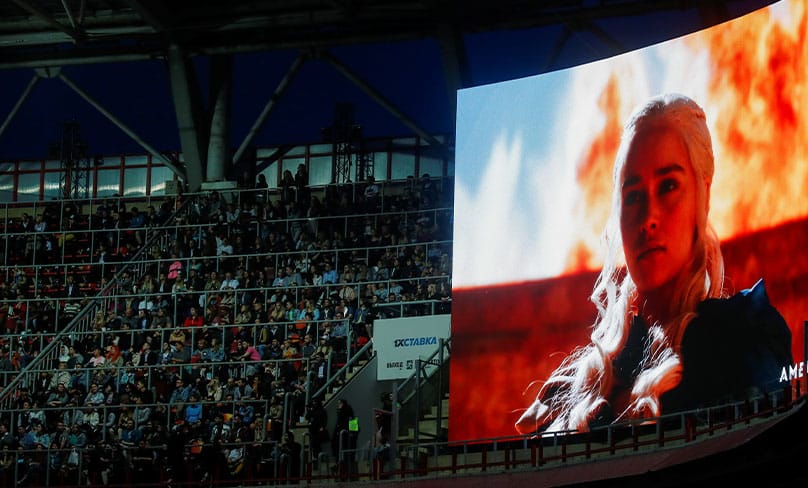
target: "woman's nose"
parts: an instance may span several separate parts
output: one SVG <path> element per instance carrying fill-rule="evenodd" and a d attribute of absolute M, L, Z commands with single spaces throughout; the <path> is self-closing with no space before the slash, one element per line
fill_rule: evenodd
<path fill-rule="evenodd" d="M 658 204 L 652 196 L 646 202 L 641 223 L 641 232 L 645 235 L 655 232 L 657 230 L 659 222 L 659 211 Z"/>

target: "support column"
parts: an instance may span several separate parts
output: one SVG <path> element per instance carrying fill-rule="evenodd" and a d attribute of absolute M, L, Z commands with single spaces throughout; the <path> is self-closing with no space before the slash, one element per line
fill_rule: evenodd
<path fill-rule="evenodd" d="M 231 124 L 232 63 L 232 58 L 229 54 L 212 57 L 210 70 L 211 74 L 210 102 L 211 110 L 210 136 L 208 144 L 206 172 L 206 182 L 211 182 L 224 180 L 231 165 L 228 155 L 229 151 L 229 139 Z"/>
<path fill-rule="evenodd" d="M 202 131 L 203 111 L 200 92 L 192 64 L 178 45 L 172 44 L 168 51 L 168 65 L 172 96 L 176 112 L 179 135 L 186 171 L 186 181 L 189 191 L 194 192 L 199 190 L 202 182 L 203 168 L 203 163 L 206 159 L 206 146 L 202 143 L 206 138 Z"/>
<path fill-rule="evenodd" d="M 448 24 L 442 24 L 438 29 L 438 38 L 440 42 L 440 48 L 447 93 L 450 105 L 451 114 L 450 115 L 454 127 L 456 118 L 457 104 L 457 91 L 471 85 L 471 79 L 466 49 L 462 34 L 457 32 L 453 26 Z"/>

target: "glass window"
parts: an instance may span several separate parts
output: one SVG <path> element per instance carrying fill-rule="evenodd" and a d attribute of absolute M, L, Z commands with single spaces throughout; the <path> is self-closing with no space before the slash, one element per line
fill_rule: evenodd
<path fill-rule="evenodd" d="M 13 176 L 14 167 L 14 163 L 0 163 L 0 201 L 8 203 L 13 201 L 14 181 L 14 174 Z"/>
<path fill-rule="evenodd" d="M 309 184 L 315 186 L 322 185 L 326 185 L 331 182 L 332 172 L 332 164 L 333 158 L 330 156 L 317 156 L 309 158 Z"/>
<path fill-rule="evenodd" d="M 410 138 L 401 138 L 393 139 L 393 145 L 399 145 L 397 146 L 406 145 L 415 146 L 417 142 L 417 138 L 413 137 L 408 137 Z"/>
<path fill-rule="evenodd" d="M 433 135 L 434 139 L 443 144 L 445 144 L 446 140 L 446 136 L 444 135 Z M 420 138 L 420 145 L 423 146 L 429 146 L 432 144 L 424 138 Z"/>
<path fill-rule="evenodd" d="M 260 159 L 264 159 L 269 157 L 277 151 L 277 148 L 273 147 L 268 147 L 270 148 L 260 148 L 256 150 L 256 158 L 260 160 Z"/>
<path fill-rule="evenodd" d="M 42 163 L 39 161 L 20 161 L 19 164 L 19 171 L 40 171 L 42 167 Z"/>
<path fill-rule="evenodd" d="M 40 200 L 40 173 L 21 173 L 19 175 L 17 193 L 18 191 L 17 201 L 24 202 L 22 201 L 28 202 Z"/>
<path fill-rule="evenodd" d="M 60 198 L 62 195 L 60 178 L 61 180 L 61 174 L 56 172 L 46 172 L 44 175 L 44 183 L 43 196 L 46 201 L 54 198 Z"/>
<path fill-rule="evenodd" d="M 443 159 L 426 156 L 421 156 L 419 162 L 419 166 L 420 176 L 427 173 L 432 177 L 441 177 L 443 172 Z"/>
<path fill-rule="evenodd" d="M 88 172 L 87 181 L 87 187 L 90 194 L 90 195 L 94 196 L 93 193 L 95 177 L 95 172 L 91 170 L 91 171 Z"/>
<path fill-rule="evenodd" d="M 268 165 L 268 166 L 263 172 L 266 176 L 267 184 L 269 188 L 278 188 L 278 179 L 277 174 L 278 162 L 274 161 Z"/>
<path fill-rule="evenodd" d="M 44 162 L 45 168 L 46 170 L 61 169 L 62 165 L 60 160 L 47 160 Z"/>
<path fill-rule="evenodd" d="M 390 180 L 404 180 L 409 176 L 414 175 L 415 167 L 415 158 L 414 154 L 410 154 L 399 152 L 392 152 L 392 159 Z"/>
<path fill-rule="evenodd" d="M 374 152 L 374 178 L 378 181 L 384 181 L 388 179 L 388 151 L 382 152 Z"/>
<path fill-rule="evenodd" d="M 283 165 L 282 170 L 284 171 L 288 170 L 292 173 L 293 177 L 297 171 L 298 164 L 305 164 L 305 158 L 285 158 L 282 161 Z"/>
<path fill-rule="evenodd" d="M 109 157 L 104 157 L 103 160 L 103 166 L 108 166 L 113 167 L 122 165 L 121 164 L 121 157 L 119 156 L 113 156 Z"/>
<path fill-rule="evenodd" d="M 296 146 L 290 149 L 286 154 L 289 156 L 305 156 L 306 154 L 306 146 L 304 145 L 302 146 Z M 296 164 L 295 167 L 296 169 Z"/>
<path fill-rule="evenodd" d="M 6 162 L 0 162 L 0 201 L 5 202 L 12 202 L 14 185 L 14 175 L 15 167 L 14 163 Z"/>
<path fill-rule="evenodd" d="M 131 155 L 127 156 L 124 156 L 124 164 L 128 166 L 137 165 L 144 165 L 148 164 L 148 155 Z"/>
<path fill-rule="evenodd" d="M 102 197 L 111 196 L 115 194 L 120 194 L 120 170 L 116 168 L 111 170 L 99 169 L 98 174 L 97 197 Z"/>
<path fill-rule="evenodd" d="M 371 152 L 367 154 L 367 159 L 365 162 L 369 167 L 360 174 L 358 155 L 352 155 L 352 166 L 350 172 L 352 180 L 356 182 L 363 181 L 365 180 L 367 175 L 372 175 L 379 181 L 384 179 L 378 177 L 375 171 L 375 163 L 376 153 Z"/>
<path fill-rule="evenodd" d="M 313 144 L 309 146 L 309 154 L 330 154 L 333 149 L 333 144 Z"/>
<path fill-rule="evenodd" d="M 139 167 L 137 168 L 126 168 L 124 171 L 124 189 L 123 196 L 146 196 L 146 184 L 147 168 L 143 167 Z"/>
<path fill-rule="evenodd" d="M 173 180 L 174 174 L 172 170 L 165 166 L 151 166 L 151 184 L 150 195 L 165 195 L 166 185 L 166 181 Z"/>

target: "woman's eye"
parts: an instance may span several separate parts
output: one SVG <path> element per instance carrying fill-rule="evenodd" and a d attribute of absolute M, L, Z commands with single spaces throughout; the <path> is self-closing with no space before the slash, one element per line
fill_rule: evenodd
<path fill-rule="evenodd" d="M 677 189 L 679 186 L 679 182 L 674 179 L 666 179 L 661 182 L 659 190 L 660 194 L 665 194 Z"/>
<path fill-rule="evenodd" d="M 641 198 L 641 193 L 638 191 L 631 191 L 626 193 L 623 197 L 623 206 L 627 206 L 635 204 L 639 202 Z"/>

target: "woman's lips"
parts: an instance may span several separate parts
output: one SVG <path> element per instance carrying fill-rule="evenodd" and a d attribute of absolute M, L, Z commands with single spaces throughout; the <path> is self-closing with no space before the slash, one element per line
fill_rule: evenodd
<path fill-rule="evenodd" d="M 637 260 L 641 260 L 651 255 L 657 253 L 662 252 L 666 249 L 662 246 L 654 246 L 645 249 L 638 255 Z"/>

